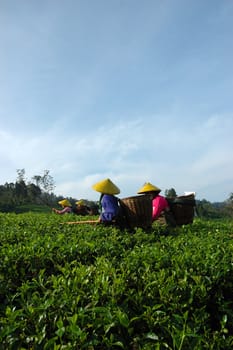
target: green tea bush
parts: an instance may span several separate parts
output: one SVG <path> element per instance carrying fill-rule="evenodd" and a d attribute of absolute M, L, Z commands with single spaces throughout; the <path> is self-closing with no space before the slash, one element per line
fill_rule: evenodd
<path fill-rule="evenodd" d="M 52 349 L 130 349 L 134 350 L 145 349 L 177 350 L 204 349 L 231 349 L 233 345 L 233 242 L 233 223 L 229 221 L 206 221 L 196 219 L 193 224 L 177 228 L 170 228 L 154 223 L 150 230 L 137 229 L 133 232 L 100 225 L 69 225 L 70 215 L 63 217 L 52 214 L 42 214 L 27 213 L 23 214 L 0 214 L 0 251 L 1 255 L 0 276 L 0 349 Z"/>

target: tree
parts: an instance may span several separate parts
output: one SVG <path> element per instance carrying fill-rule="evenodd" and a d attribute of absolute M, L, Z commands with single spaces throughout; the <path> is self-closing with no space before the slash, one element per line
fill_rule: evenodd
<path fill-rule="evenodd" d="M 224 213 L 225 211 L 226 215 L 231 217 L 232 219 L 233 215 L 233 192 L 228 196 L 230 197 L 226 200 L 224 208 Z"/>
<path fill-rule="evenodd" d="M 52 192 L 54 190 L 55 186 L 54 180 L 52 176 L 50 175 L 49 174 L 49 170 L 44 170 L 44 174 L 42 178 L 42 183 L 44 191 L 48 193 Z"/>
<path fill-rule="evenodd" d="M 233 192 L 232 192 L 229 197 L 228 202 L 233 205 Z"/>
<path fill-rule="evenodd" d="M 210 202 L 205 199 L 201 199 L 203 200 L 197 200 L 196 203 L 196 212 L 199 217 L 207 218 L 210 219 L 214 219 L 223 217 L 223 213 L 221 209 L 217 207 L 216 207 Z"/>
<path fill-rule="evenodd" d="M 32 182 L 28 182 L 26 185 L 25 174 L 25 169 L 17 169 L 17 178 L 15 183 L 7 183 L 4 185 L 0 185 L 0 211 L 8 212 L 13 211 L 19 206 L 26 204 L 45 204 L 50 206 L 57 202 L 57 197 L 52 192 L 55 187 L 53 177 L 49 174 L 49 170 L 44 170 L 43 175 L 36 175 L 32 177 Z"/>
<path fill-rule="evenodd" d="M 0 185 L 0 211 L 7 212 L 11 211 L 14 209 L 15 205 L 15 193 L 14 195 L 15 190 L 15 186 L 13 183 L 7 184 L 9 183 L 5 183 L 5 185 Z"/>
<path fill-rule="evenodd" d="M 32 181 L 33 179 L 36 183 L 36 187 L 37 185 L 41 190 L 41 195 L 40 197 L 43 203 L 49 206 L 54 202 L 54 197 L 52 193 L 55 187 L 55 185 L 53 177 L 49 174 L 49 170 L 44 170 L 44 172 L 43 176 L 39 175 L 36 175 L 32 177 Z"/>
<path fill-rule="evenodd" d="M 27 202 L 27 198 L 28 194 L 27 191 L 27 187 L 24 181 L 22 179 L 21 181 L 17 181 L 15 185 L 15 191 L 16 203 L 19 204 L 23 204 Z"/>
<path fill-rule="evenodd" d="M 33 181 L 35 181 L 37 187 L 38 186 L 39 187 L 42 180 L 42 177 L 39 175 L 34 175 L 32 178 Z"/>
<path fill-rule="evenodd" d="M 53 191 L 55 187 L 55 185 L 53 177 L 49 174 L 49 170 L 44 170 L 44 172 L 43 176 L 39 175 L 35 175 L 31 178 L 36 182 L 36 185 L 40 187 L 44 192 L 49 193 Z"/>
<path fill-rule="evenodd" d="M 173 198 L 178 196 L 177 195 L 176 192 L 174 188 L 170 188 L 172 189 L 166 189 L 165 192 L 165 197 L 169 198 Z"/>
<path fill-rule="evenodd" d="M 41 190 L 40 187 L 32 183 L 28 185 L 27 186 L 28 199 L 29 199 L 31 203 L 36 202 L 38 202 L 41 194 Z"/>
<path fill-rule="evenodd" d="M 25 183 L 25 169 L 18 169 L 16 170 L 18 175 L 16 182 L 20 182 L 18 183 L 23 182 Z"/>

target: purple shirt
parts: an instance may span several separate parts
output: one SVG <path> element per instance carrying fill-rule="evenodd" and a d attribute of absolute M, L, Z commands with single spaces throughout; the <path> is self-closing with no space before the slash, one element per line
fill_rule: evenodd
<path fill-rule="evenodd" d="M 101 221 L 106 222 L 112 221 L 117 215 L 119 211 L 118 200 L 114 195 L 104 194 L 101 200 L 102 212 L 100 216 Z"/>

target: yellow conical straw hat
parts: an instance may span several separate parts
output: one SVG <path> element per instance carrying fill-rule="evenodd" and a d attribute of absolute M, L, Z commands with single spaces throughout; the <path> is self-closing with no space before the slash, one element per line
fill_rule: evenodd
<path fill-rule="evenodd" d="M 107 178 L 93 185 L 92 188 L 98 192 L 105 194 L 109 194 L 111 195 L 118 194 L 120 193 L 120 189 L 109 179 Z"/>
<path fill-rule="evenodd" d="M 69 201 L 70 200 L 65 199 L 58 202 L 61 206 L 67 207 L 68 205 L 70 208 L 71 204 Z"/>
<path fill-rule="evenodd" d="M 136 193 L 140 194 L 150 192 L 162 192 L 160 191 L 162 190 L 148 182 L 144 184 L 142 188 L 140 188 L 140 190 Z"/>
<path fill-rule="evenodd" d="M 80 205 L 84 205 L 84 200 L 80 200 L 75 203 L 75 204 Z"/>

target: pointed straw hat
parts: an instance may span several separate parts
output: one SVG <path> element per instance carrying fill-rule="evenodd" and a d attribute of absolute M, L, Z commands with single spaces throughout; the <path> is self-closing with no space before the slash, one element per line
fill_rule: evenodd
<path fill-rule="evenodd" d="M 144 184 L 142 188 L 141 187 L 137 193 L 140 194 L 141 194 L 149 192 L 159 192 L 157 193 L 161 192 L 161 189 L 155 186 L 148 182 Z"/>
<path fill-rule="evenodd" d="M 85 204 L 84 202 L 85 201 L 81 199 L 81 200 L 75 202 L 76 205 L 80 205 L 81 206 Z"/>
<path fill-rule="evenodd" d="M 92 188 L 98 192 L 102 193 L 103 194 L 108 194 L 112 195 L 121 193 L 120 192 L 120 189 L 109 179 L 107 178 L 93 185 Z"/>
<path fill-rule="evenodd" d="M 69 200 L 65 199 L 63 200 L 62 200 L 58 202 L 61 206 L 66 207 L 71 207 L 71 202 L 70 204 Z"/>

